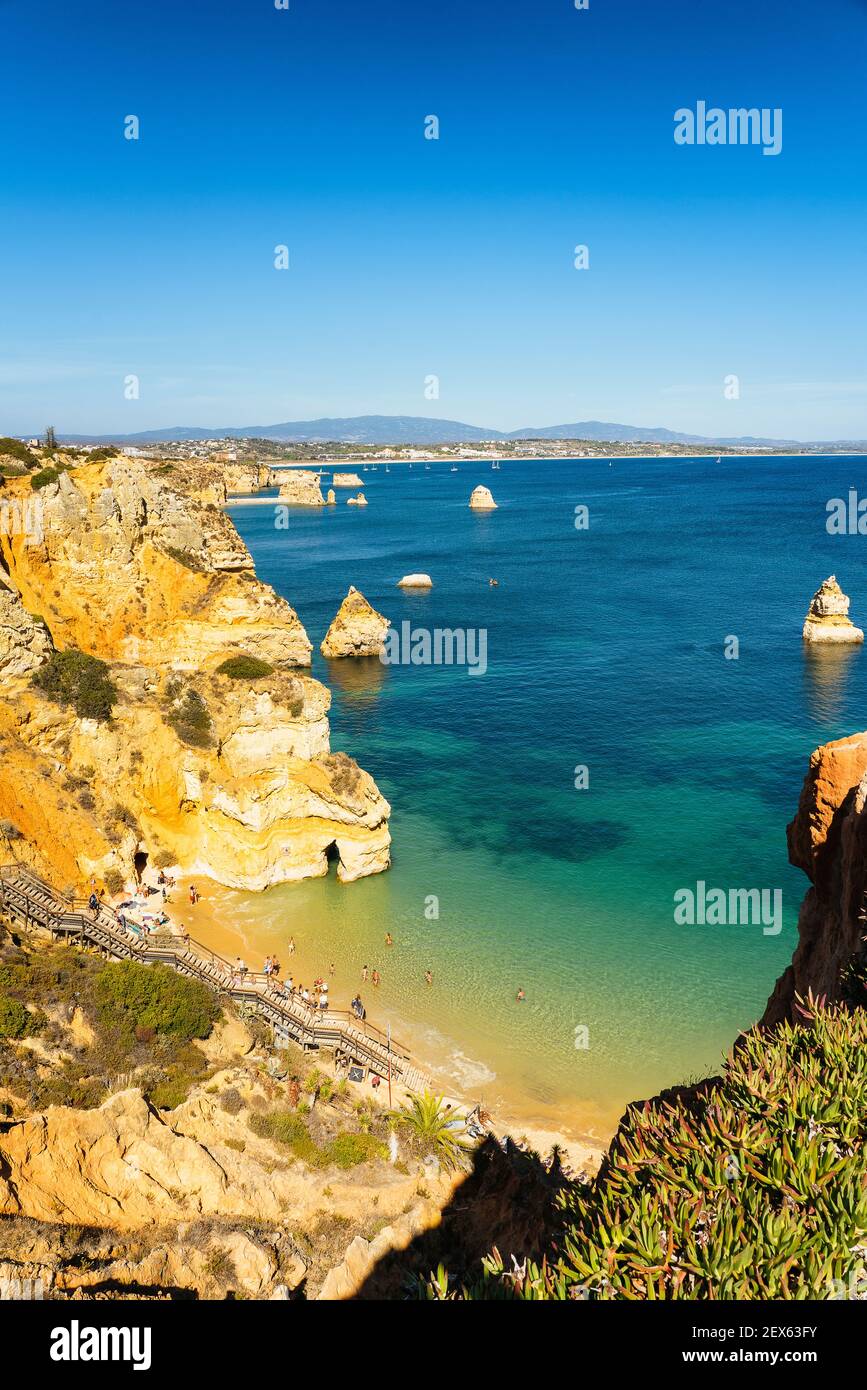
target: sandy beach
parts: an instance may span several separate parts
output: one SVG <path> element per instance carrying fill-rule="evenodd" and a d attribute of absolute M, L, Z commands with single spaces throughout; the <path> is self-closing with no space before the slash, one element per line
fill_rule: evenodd
<path fill-rule="evenodd" d="M 266 955 L 277 952 L 283 980 L 290 973 L 295 983 L 311 986 L 315 977 L 328 980 L 332 1006 L 346 1010 L 356 992 L 361 994 L 371 1023 L 382 1028 L 387 1020 L 377 1006 L 377 990 L 369 977 L 366 984 L 339 959 L 325 959 L 321 947 L 302 930 L 295 933 L 295 952 L 288 951 L 289 932 L 276 944 L 264 911 L 261 923 L 253 924 L 235 910 L 235 891 L 199 876 L 179 878 L 170 892 L 166 910 L 175 928 L 233 962 L 239 955 L 251 970 L 261 970 Z M 395 1042 L 406 1048 L 430 1079 L 432 1088 L 454 1104 L 472 1106 L 481 1100 L 492 1114 L 491 1130 L 500 1138 L 506 1134 L 545 1155 L 557 1144 L 575 1171 L 595 1171 L 611 1133 L 610 1127 L 594 1124 L 595 1115 L 562 1115 L 557 1108 L 543 1105 L 530 1109 L 523 1095 L 498 1086 L 496 1099 L 482 1088 L 455 1086 L 452 1074 L 446 1075 L 447 1058 L 438 1055 L 424 1026 L 404 1017 L 394 1034 Z M 192 882 L 200 895 L 195 905 L 190 904 L 189 891 Z M 395 1101 L 402 1099 L 404 1091 L 395 1085 Z"/>

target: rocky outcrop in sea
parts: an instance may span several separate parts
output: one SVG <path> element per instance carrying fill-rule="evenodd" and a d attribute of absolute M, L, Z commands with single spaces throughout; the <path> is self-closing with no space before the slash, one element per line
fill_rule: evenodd
<path fill-rule="evenodd" d="M 489 510 L 496 509 L 497 505 L 489 488 L 483 485 L 479 485 L 474 488 L 469 501 L 469 508 L 476 510 Z"/>
<path fill-rule="evenodd" d="M 374 609 L 361 592 L 351 586 L 327 632 L 320 648 L 323 656 L 331 658 L 378 656 L 383 651 L 384 639 L 389 627 L 389 620 Z"/>
<path fill-rule="evenodd" d="M 813 596 L 803 628 L 803 640 L 812 643 L 863 643 L 865 632 L 855 626 L 848 616 L 850 600 L 840 587 L 835 576 L 831 575 L 820 587 Z"/>
<path fill-rule="evenodd" d="M 293 469 L 281 471 L 281 482 L 278 501 L 286 505 L 319 507 L 325 505 L 320 484 L 320 475 L 310 470 Z"/>

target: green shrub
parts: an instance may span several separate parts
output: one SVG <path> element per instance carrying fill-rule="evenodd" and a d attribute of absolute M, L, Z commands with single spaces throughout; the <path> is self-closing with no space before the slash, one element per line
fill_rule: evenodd
<path fill-rule="evenodd" d="M 239 1114 L 244 1107 L 244 1101 L 236 1087 L 229 1087 L 221 1094 L 219 1103 L 221 1108 L 224 1112 L 233 1116 Z"/>
<path fill-rule="evenodd" d="M 43 691 L 49 698 L 62 705 L 71 705 L 79 717 L 105 721 L 110 719 L 113 707 L 119 695 L 105 663 L 89 654 L 71 648 L 64 651 L 54 651 L 48 662 L 35 672 L 32 678 L 32 684 Z"/>
<path fill-rule="evenodd" d="M 29 1035 L 33 1030 L 33 1016 L 27 1008 L 19 1001 L 8 996 L 0 996 L 0 1037 L 15 1038 L 22 1038 Z"/>
<path fill-rule="evenodd" d="M 166 717 L 167 722 L 183 742 L 190 746 L 201 748 L 209 747 L 212 741 L 211 734 L 212 722 L 205 702 L 196 690 L 188 687 L 176 701 Z"/>
<path fill-rule="evenodd" d="M 363 1133 L 350 1134 L 350 1133 L 338 1135 L 331 1143 L 327 1151 L 329 1160 L 342 1169 L 348 1169 L 364 1162 L 386 1158 L 388 1154 L 387 1146 L 371 1134 Z"/>
<path fill-rule="evenodd" d="M 861 1009 L 811 1007 L 810 1022 L 745 1035 L 728 1059 L 722 1077 L 668 1103 L 660 1099 L 631 1107 L 592 1188 L 569 1185 L 562 1198 L 563 1230 L 545 1264 L 506 1268 L 495 1250 L 484 1263 L 483 1277 L 469 1286 L 454 1287 L 444 1266 L 420 1286 L 421 1298 L 560 1300 L 587 1297 L 600 1299 L 799 1300 L 847 1296 L 849 1281 L 863 1275 L 867 1217 L 867 1014 Z"/>
<path fill-rule="evenodd" d="M 62 470 L 52 467 L 46 467 L 31 475 L 30 481 L 32 490 L 40 490 L 52 483 L 56 482 Z"/>
<path fill-rule="evenodd" d="M 191 1087 L 195 1081 L 195 1077 L 172 1076 L 156 1084 L 148 1093 L 148 1098 L 155 1107 L 161 1110 L 172 1110 L 185 1101 Z"/>
<path fill-rule="evenodd" d="M 285 1112 L 272 1112 L 268 1114 L 252 1114 L 248 1122 L 253 1133 L 290 1148 L 294 1155 L 312 1167 L 324 1167 L 328 1161 L 327 1155 L 315 1144 L 308 1132 L 304 1121 L 297 1113 Z"/>
<path fill-rule="evenodd" d="M 169 967 L 159 964 L 148 966 L 132 960 L 107 965 L 95 981 L 94 995 L 100 1028 L 133 1038 L 136 1027 L 149 1027 L 178 1041 L 206 1038 L 220 1012 L 212 993 L 198 981 L 181 976 Z"/>
<path fill-rule="evenodd" d="M 272 674 L 274 669 L 270 664 L 258 658 L 245 654 L 239 654 L 223 661 L 217 668 L 217 673 L 226 675 L 235 680 L 255 680 Z"/>
<path fill-rule="evenodd" d="M 0 439 L 0 456 L 10 456 L 29 469 L 37 466 L 38 459 L 22 441 L 3 435 Z"/>

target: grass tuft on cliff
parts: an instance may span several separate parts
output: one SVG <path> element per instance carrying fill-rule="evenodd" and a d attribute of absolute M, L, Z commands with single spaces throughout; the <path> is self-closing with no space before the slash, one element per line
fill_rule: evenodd
<path fill-rule="evenodd" d="M 242 653 L 224 660 L 216 669 L 218 674 L 223 674 L 234 680 L 254 680 L 273 674 L 274 667 L 261 659 Z"/>
<path fill-rule="evenodd" d="M 851 1296 L 852 1282 L 864 1277 L 867 1230 L 867 1013 L 838 1006 L 827 1009 L 810 1004 L 804 1024 L 782 1026 L 775 1034 L 750 1033 L 730 1055 L 721 1079 L 669 1104 L 661 1099 L 631 1107 L 591 1189 L 569 1184 L 562 1196 L 563 1230 L 543 1263 L 509 1268 L 494 1250 L 477 1276 L 454 1285 L 444 1265 L 419 1285 L 421 1298 L 469 1300 L 669 1299 L 794 1300 Z"/>
<path fill-rule="evenodd" d="M 32 684 L 58 704 L 72 706 L 79 717 L 94 719 L 101 722 L 109 720 L 118 697 L 117 689 L 112 680 L 106 662 L 71 647 L 64 651 L 54 651 L 47 662 L 33 674 Z"/>
<path fill-rule="evenodd" d="M 179 677 L 173 677 L 167 683 L 165 697 L 169 705 L 165 720 L 181 740 L 189 746 L 200 748 L 210 747 L 212 742 L 212 722 L 206 703 L 200 694 L 193 687 L 184 687 Z"/>

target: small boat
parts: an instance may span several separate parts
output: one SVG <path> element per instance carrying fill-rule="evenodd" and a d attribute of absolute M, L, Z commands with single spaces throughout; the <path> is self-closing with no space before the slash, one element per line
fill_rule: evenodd
<path fill-rule="evenodd" d="M 721 456 L 718 456 L 716 459 L 716 463 L 719 464 L 721 463 Z"/>
<path fill-rule="evenodd" d="M 455 473 L 459 471 L 456 465 L 452 465 L 450 472 Z"/>

